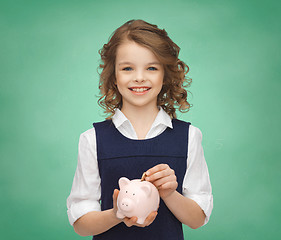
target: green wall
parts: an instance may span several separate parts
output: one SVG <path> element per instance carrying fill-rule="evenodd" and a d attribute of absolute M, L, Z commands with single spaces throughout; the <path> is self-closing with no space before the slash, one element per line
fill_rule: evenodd
<path fill-rule="evenodd" d="M 70 192 L 77 161 L 77 146 L 80 133 L 90 128 L 92 122 L 103 120 L 102 111 L 97 105 L 98 85 L 97 67 L 99 60 L 98 51 L 115 29 L 130 19 L 143 19 L 166 29 L 170 36 L 181 48 L 180 58 L 188 64 L 193 82 L 190 91 L 194 94 L 190 99 L 193 106 L 188 113 L 178 115 L 180 119 L 190 121 L 203 132 L 203 145 L 213 187 L 214 207 L 209 224 L 197 230 L 185 229 L 186 239 L 277 239 L 280 234 L 280 168 L 280 124 L 281 120 L 280 107 L 280 49 L 280 10 L 281 4 L 275 0 L 261 1 L 218 1 L 197 1 L 193 0 L 153 1 L 146 0 L 138 1 L 30 1 L 0 1 L 1 52 L 0 57 L 1 75 L 0 102 L 1 110 L 1 173 L 0 177 L 1 195 L 1 239 L 81 239 L 69 225 L 66 212 L 66 199 Z"/>

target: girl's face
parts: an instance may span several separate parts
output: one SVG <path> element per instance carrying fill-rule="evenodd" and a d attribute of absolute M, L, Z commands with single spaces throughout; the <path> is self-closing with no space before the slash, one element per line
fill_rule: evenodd
<path fill-rule="evenodd" d="M 152 51 L 132 41 L 126 41 L 117 48 L 115 70 L 117 87 L 119 91 L 122 96 L 122 100 L 123 104 L 122 109 L 130 107 L 157 107 L 157 97 L 160 92 L 162 88 L 164 75 L 164 68 Z"/>

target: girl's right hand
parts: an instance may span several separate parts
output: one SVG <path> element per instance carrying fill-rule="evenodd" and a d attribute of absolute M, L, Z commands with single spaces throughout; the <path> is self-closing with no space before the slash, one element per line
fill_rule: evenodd
<path fill-rule="evenodd" d="M 135 222 L 137 222 L 137 217 L 134 217 L 136 216 L 130 218 L 126 217 L 121 220 L 127 225 L 125 226 L 129 227 L 133 226 L 144 227 L 149 226 L 155 219 L 157 215 L 157 214 L 156 210 L 155 212 L 151 212 L 149 216 L 146 219 L 143 224 L 139 224 Z M 119 192 L 119 190 L 115 189 L 113 195 L 113 210 L 116 217 L 117 209 L 118 211 L 117 204 L 117 199 Z"/>

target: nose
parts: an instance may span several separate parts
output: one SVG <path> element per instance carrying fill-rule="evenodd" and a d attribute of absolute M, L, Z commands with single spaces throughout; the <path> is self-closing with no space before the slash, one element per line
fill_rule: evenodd
<path fill-rule="evenodd" d="M 141 83 L 145 81 L 144 79 L 135 79 L 134 82 Z"/>
<path fill-rule="evenodd" d="M 120 208 L 124 211 L 131 211 L 133 207 L 133 203 L 131 199 L 125 198 L 121 201 L 120 206 Z"/>
<path fill-rule="evenodd" d="M 145 81 L 145 77 L 143 71 L 139 70 L 138 72 L 137 70 L 134 81 L 136 82 L 141 83 Z"/>

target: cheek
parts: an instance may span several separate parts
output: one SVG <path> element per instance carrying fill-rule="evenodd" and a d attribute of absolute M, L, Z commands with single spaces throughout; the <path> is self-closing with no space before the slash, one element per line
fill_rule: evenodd
<path fill-rule="evenodd" d="M 119 86 L 123 85 L 128 84 L 128 83 L 130 80 L 130 76 L 127 74 L 118 73 L 114 76 L 116 76 L 116 81 L 117 85 L 121 85 Z"/>
<path fill-rule="evenodd" d="M 120 75 L 116 75 L 116 84 L 118 89 L 120 90 L 121 87 L 122 89 L 123 82 L 121 77 L 120 79 Z"/>
<path fill-rule="evenodd" d="M 162 75 L 158 77 L 157 81 L 157 85 L 160 90 L 161 90 L 163 85 L 164 79 L 164 75 Z"/>
<path fill-rule="evenodd" d="M 116 78 L 116 84 L 118 92 L 122 95 L 125 94 L 126 91 L 128 87 L 128 85 L 126 81 L 123 80 L 125 79 L 120 78 Z"/>
<path fill-rule="evenodd" d="M 164 71 L 160 71 L 158 75 L 158 81 L 163 83 L 164 77 L 165 73 L 164 75 Z"/>
<path fill-rule="evenodd" d="M 119 95 L 120 93 L 122 97 L 123 94 L 123 89 L 121 85 L 120 84 L 119 85 L 117 81 L 117 89 L 119 93 Z"/>

